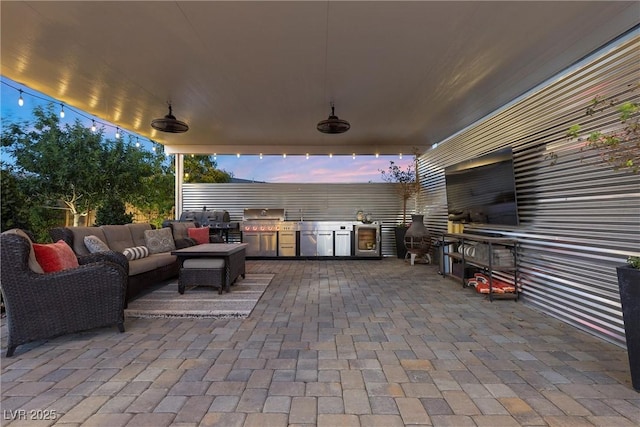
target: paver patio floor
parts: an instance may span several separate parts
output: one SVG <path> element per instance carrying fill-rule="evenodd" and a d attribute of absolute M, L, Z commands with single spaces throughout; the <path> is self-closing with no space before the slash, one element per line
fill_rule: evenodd
<path fill-rule="evenodd" d="M 163 319 L 125 319 L 126 333 L 118 333 L 116 328 L 103 328 L 18 347 L 13 358 L 2 357 L 2 425 L 127 426 L 405 426 L 640 426 L 640 395 L 631 388 L 626 351 L 527 307 L 523 301 L 491 301 L 454 281 L 440 277 L 435 266 L 410 264 L 398 259 L 333 261 L 247 261 L 247 273 L 275 273 L 275 278 L 248 319 L 225 320 Z M 6 326 L 3 318 L 2 337 L 6 344 Z"/>

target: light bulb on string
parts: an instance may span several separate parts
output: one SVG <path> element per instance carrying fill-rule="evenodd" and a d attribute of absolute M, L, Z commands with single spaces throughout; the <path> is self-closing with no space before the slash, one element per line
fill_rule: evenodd
<path fill-rule="evenodd" d="M 157 146 L 153 145 L 152 150 L 154 152 L 156 152 L 156 147 Z"/>
<path fill-rule="evenodd" d="M 263 153 L 259 153 L 259 159 L 262 160 L 263 158 Z"/>
<path fill-rule="evenodd" d="M 63 104 L 59 104 L 61 105 L 61 109 L 59 115 L 60 113 L 60 118 L 64 118 L 65 116 L 64 106 Z"/>
<path fill-rule="evenodd" d="M 19 90 L 19 95 L 18 104 L 21 108 L 24 104 L 24 100 L 22 95 L 23 91 L 21 90 Z"/>
<path fill-rule="evenodd" d="M 306 153 L 306 156 L 305 156 L 308 161 L 309 158 L 309 153 Z"/>
<path fill-rule="evenodd" d="M 135 144 L 138 149 L 140 146 L 139 138 L 137 136 L 136 138 L 136 144 Z"/>
<path fill-rule="evenodd" d="M 116 139 L 120 139 L 121 136 L 119 127 L 117 127 L 116 130 L 115 137 Z"/>
<path fill-rule="evenodd" d="M 91 131 L 95 133 L 97 129 L 96 126 L 95 120 L 92 120 L 92 122 Z"/>

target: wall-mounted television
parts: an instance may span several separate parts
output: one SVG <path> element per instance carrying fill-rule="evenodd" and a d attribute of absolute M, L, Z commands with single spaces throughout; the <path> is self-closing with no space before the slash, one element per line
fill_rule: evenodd
<path fill-rule="evenodd" d="M 446 191 L 449 219 L 458 222 L 503 225 L 519 225 L 512 149 L 508 148 L 450 166 L 445 168 Z"/>

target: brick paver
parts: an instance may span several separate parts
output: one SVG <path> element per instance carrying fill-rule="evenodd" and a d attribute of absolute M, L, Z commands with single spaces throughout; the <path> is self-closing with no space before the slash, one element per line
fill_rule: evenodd
<path fill-rule="evenodd" d="M 247 261 L 247 273 L 275 273 L 274 279 L 248 319 L 126 319 L 126 334 L 107 327 L 18 347 L 14 358 L 2 358 L 2 425 L 26 425 L 18 416 L 20 410 L 55 410 L 56 420 L 36 425 L 137 426 L 343 426 L 348 427 L 546 425 L 637 426 L 640 415 L 640 395 L 631 389 L 626 351 L 559 322 L 528 307 L 525 301 L 492 301 L 438 275 L 434 266 L 387 259 L 334 261 Z M 1 332 L 6 343 L 7 324 L 3 318 Z"/>

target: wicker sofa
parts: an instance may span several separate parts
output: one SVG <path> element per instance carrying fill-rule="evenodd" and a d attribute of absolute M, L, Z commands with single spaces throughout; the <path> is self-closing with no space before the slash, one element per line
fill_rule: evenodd
<path fill-rule="evenodd" d="M 126 258 L 122 253 L 126 248 L 145 246 L 145 230 L 152 230 L 152 226 L 147 223 L 135 223 L 137 224 L 114 225 L 107 225 L 96 227 L 59 227 L 50 230 L 50 235 L 54 241 L 62 239 L 70 246 L 78 256 L 88 255 L 89 251 L 84 242 L 84 236 L 95 236 L 108 245 L 114 256 L 118 256 L 126 262 Z M 180 266 L 176 256 L 168 252 L 156 253 L 143 258 L 128 261 L 129 268 L 126 301 L 129 301 L 147 288 L 161 281 L 177 276 Z M 178 239 L 177 242 L 174 237 L 175 248 L 186 247 L 196 243 L 190 239 Z"/>
<path fill-rule="evenodd" d="M 7 317 L 7 357 L 11 357 L 18 346 L 30 342 L 54 337 L 60 335 L 116 324 L 120 332 L 124 332 L 124 302 L 127 279 L 127 265 L 112 261 L 108 254 L 94 254 L 78 257 L 79 266 L 60 271 L 45 273 L 39 265 L 34 253 L 32 242 L 27 234 L 20 230 L 14 229 L 0 235 L 0 246 L 2 266 L 1 273 L 1 286 Z"/>

